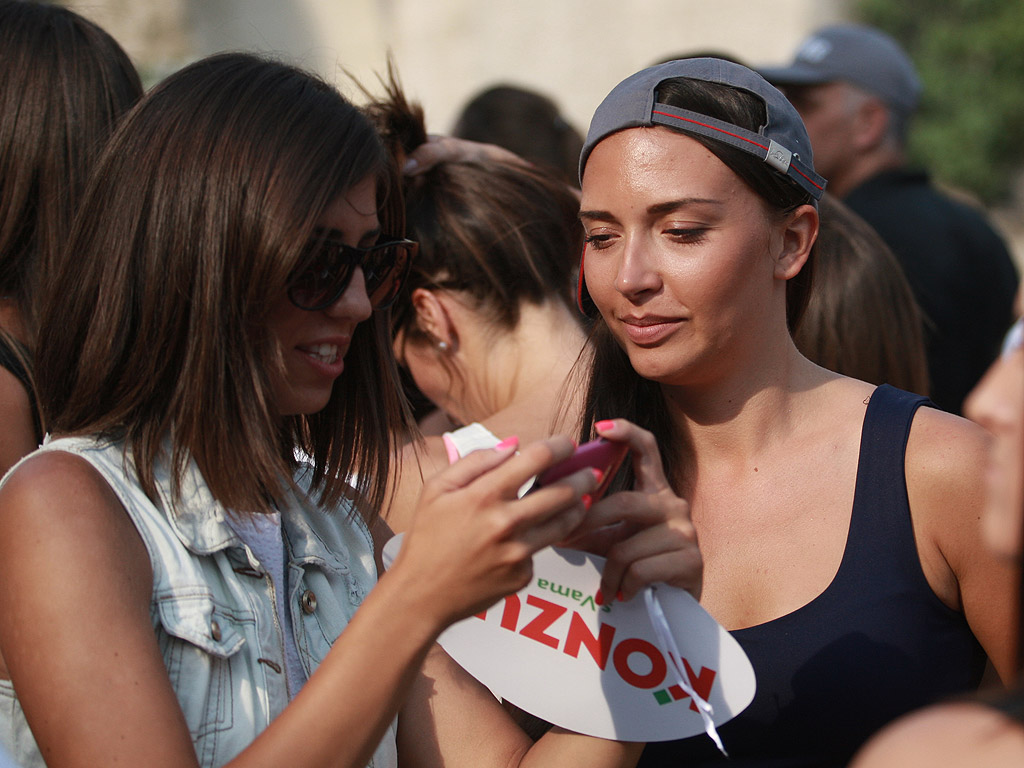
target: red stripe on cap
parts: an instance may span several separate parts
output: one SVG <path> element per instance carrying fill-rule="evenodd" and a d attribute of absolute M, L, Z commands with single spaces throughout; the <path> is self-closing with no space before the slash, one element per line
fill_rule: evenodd
<path fill-rule="evenodd" d="M 757 146 L 762 149 L 767 153 L 769 148 L 761 144 L 748 138 L 696 120 L 654 110 L 652 113 L 701 126 L 706 128 L 732 136 L 735 138 Z"/>
<path fill-rule="evenodd" d="M 797 167 L 794 165 L 790 165 L 794 170 L 804 178 L 813 186 L 818 189 L 824 190 L 823 186 L 819 185 L 811 178 L 804 173 Z"/>
<path fill-rule="evenodd" d="M 767 153 L 770 149 L 766 146 L 741 135 L 727 131 L 718 127 L 689 118 L 687 118 L 656 110 L 652 110 L 652 114 L 656 114 L 677 120 L 690 123 L 701 126 L 710 130 L 717 131 L 758 147 Z M 797 168 L 791 165 L 791 167 L 817 189 L 822 189 L 824 188 Z"/>

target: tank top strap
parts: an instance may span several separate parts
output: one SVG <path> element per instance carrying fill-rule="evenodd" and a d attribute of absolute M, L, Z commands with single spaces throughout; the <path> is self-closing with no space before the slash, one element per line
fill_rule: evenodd
<path fill-rule="evenodd" d="M 865 563 L 876 562 L 878 557 L 892 558 L 895 553 L 907 554 L 905 547 L 916 553 L 905 474 L 905 452 L 914 416 L 919 407 L 931 403 L 927 397 L 914 394 L 884 384 L 877 387 L 870 397 L 863 423 L 854 500 L 846 556 L 854 562 Z M 897 562 L 908 562 L 903 556 L 897 555 Z M 909 562 L 917 562 L 916 554 Z"/>

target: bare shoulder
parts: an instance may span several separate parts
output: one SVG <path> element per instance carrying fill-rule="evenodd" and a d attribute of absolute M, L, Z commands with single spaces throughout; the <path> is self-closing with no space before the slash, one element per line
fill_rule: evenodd
<path fill-rule="evenodd" d="M 1024 764 L 1024 725 L 991 708 L 976 703 L 956 703 L 927 708 L 902 718 L 884 729 L 861 750 L 851 764 L 851 768 L 889 768 L 894 765 L 903 768 L 941 768 L 945 766 L 972 766 L 976 768 L 1014 768 Z"/>
<path fill-rule="evenodd" d="M 18 379 L 6 369 L 0 367 L 0 424 L 4 425 L 0 432 L 0 477 L 23 456 L 35 449 L 36 445 L 35 430 L 31 414 L 31 407 L 28 393 Z"/>
<path fill-rule="evenodd" d="M 859 380 L 840 375 L 830 371 L 823 371 L 828 375 L 829 379 L 819 386 L 811 387 L 800 394 L 801 400 L 800 408 L 813 432 L 832 435 L 832 439 L 838 434 L 859 435 L 868 403 L 876 386 Z"/>
<path fill-rule="evenodd" d="M 85 459 L 64 451 L 43 451 L 25 460 L 11 476 L 0 490 L 0 509 L 5 510 L 0 520 L 24 512 L 26 506 L 41 506 L 56 502 L 73 501 L 77 504 L 89 506 L 94 502 L 112 501 L 119 506 L 114 493 L 98 472 Z"/>
<path fill-rule="evenodd" d="M 25 716 L 48 764 L 70 766 L 111 765 L 186 765 L 195 762 L 195 752 L 156 639 L 150 613 L 153 585 L 152 567 L 145 545 L 126 511 L 103 477 L 83 458 L 56 450 L 32 455 L 11 474 L 0 493 L 0 673 L 12 680 Z"/>
<path fill-rule="evenodd" d="M 969 527 L 972 539 L 976 537 L 981 507 L 984 497 L 984 476 L 989 440 L 988 432 L 972 422 L 936 408 L 919 408 L 914 419 L 906 450 L 905 469 L 909 499 L 915 522 L 925 532 L 934 532 L 940 539 L 958 536 L 955 529 Z"/>
<path fill-rule="evenodd" d="M 935 594 L 951 609 L 961 611 L 1001 677 L 1008 681 L 1012 679 L 1014 648 L 1012 628 L 1015 621 L 1013 607 L 1018 575 L 1009 563 L 995 556 L 985 543 L 981 524 L 986 494 L 985 479 L 990 437 L 984 429 L 965 419 L 931 408 L 920 408 L 914 420 L 907 446 L 905 466 L 908 496 L 922 568 Z"/>
<path fill-rule="evenodd" d="M 12 373 L 4 367 L 0 366 L 0 404 L 5 405 L 11 405 L 28 408 L 29 404 L 29 398 L 28 393 L 20 380 Z"/>
<path fill-rule="evenodd" d="M 908 480 L 921 479 L 939 481 L 946 479 L 954 482 L 959 475 L 973 476 L 984 465 L 989 439 L 985 429 L 966 419 L 932 407 L 921 407 L 916 413 L 907 447 L 907 468 Z"/>
<path fill-rule="evenodd" d="M 390 502 L 381 515 L 395 533 L 407 530 L 411 526 L 419 496 L 425 481 L 449 465 L 447 453 L 443 440 L 440 436 L 430 436 L 419 441 L 407 443 L 402 450 L 392 472 Z"/>
<path fill-rule="evenodd" d="M 89 568 L 92 574 L 111 554 L 110 567 L 136 570 L 142 578 L 151 574 L 148 557 L 142 540 L 114 492 L 97 471 L 83 458 L 61 451 L 51 451 L 31 456 L 14 471 L 0 490 L 0 559 L 4 573 L 20 565 L 28 568 L 47 567 L 51 570 Z M 37 557 L 50 564 L 30 562 Z"/>

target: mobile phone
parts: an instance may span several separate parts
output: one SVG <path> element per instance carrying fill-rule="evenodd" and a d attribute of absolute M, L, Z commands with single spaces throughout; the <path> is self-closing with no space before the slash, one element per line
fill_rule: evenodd
<path fill-rule="evenodd" d="M 586 467 L 598 468 L 605 474 L 598 488 L 589 495 L 595 502 L 603 496 L 629 451 L 628 444 L 599 438 L 578 446 L 572 455 L 542 472 L 537 478 L 531 490 L 543 487 Z"/>

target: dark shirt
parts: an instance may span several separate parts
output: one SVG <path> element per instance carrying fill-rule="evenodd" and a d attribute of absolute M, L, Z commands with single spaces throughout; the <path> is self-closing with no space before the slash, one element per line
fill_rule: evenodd
<path fill-rule="evenodd" d="M 1005 245 L 979 211 L 936 190 L 925 173 L 908 170 L 889 170 L 868 180 L 848 194 L 843 201 L 876 229 L 898 258 L 925 317 L 925 331 L 932 401 L 943 409 L 959 414 L 964 399 L 997 355 L 1000 342 L 1013 320 L 1013 303 L 1018 281 L 1017 271 Z"/>
<path fill-rule="evenodd" d="M 946 697 L 978 688 L 986 658 L 963 616 L 940 601 L 925 578 L 915 542 L 904 472 L 905 448 L 914 414 L 926 399 L 883 385 L 874 391 L 864 418 L 853 507 L 844 555 L 832 583 L 812 602 L 778 619 L 731 633 L 747 654 L 757 676 L 754 701 L 735 718 L 717 728 L 731 759 L 726 761 L 705 734 L 674 742 L 648 743 L 638 768 L 696 768 L 721 764 L 722 768 L 820 768 L 845 766 L 859 746 L 885 724 L 903 714 Z"/>

